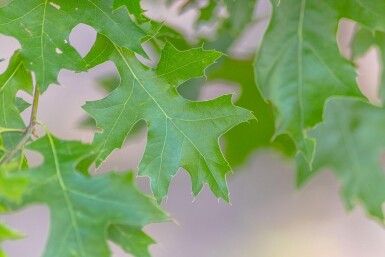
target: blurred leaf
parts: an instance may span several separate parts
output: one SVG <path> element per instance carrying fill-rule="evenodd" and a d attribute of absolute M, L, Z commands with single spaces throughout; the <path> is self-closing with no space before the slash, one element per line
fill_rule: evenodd
<path fill-rule="evenodd" d="M 14 202 L 19 202 L 23 194 L 27 187 L 28 183 L 28 179 L 25 177 L 20 175 L 16 171 L 19 167 L 19 163 L 14 161 L 7 165 L 2 165 L 0 168 L 0 197 L 8 200 Z"/>
<path fill-rule="evenodd" d="M 382 220 L 384 220 L 382 208 L 385 198 L 385 176 L 380 161 L 380 153 L 384 151 L 385 147 L 385 137 L 383 137 L 383 132 L 385 124 L 385 109 L 373 106 L 363 102 L 355 100 L 348 100 L 336 99 L 328 102 L 325 112 L 324 122 L 308 133 L 316 138 L 317 142 L 315 158 L 313 164 L 313 171 L 310 171 L 306 162 L 301 158 L 297 158 L 298 170 L 298 184 L 301 185 L 324 168 L 331 168 L 337 177 L 341 184 L 342 190 L 342 194 L 348 209 L 352 209 L 355 203 L 362 203 L 369 214 Z"/>
<path fill-rule="evenodd" d="M 362 27 L 360 27 L 355 31 L 351 44 L 351 48 L 353 60 L 363 56 L 370 48 L 376 45 L 375 33 L 369 30 Z"/>
<path fill-rule="evenodd" d="M 7 240 L 13 240 L 20 239 L 23 235 L 15 231 L 10 229 L 0 222 L 0 244 Z M 6 253 L 0 248 L 0 257 L 7 257 Z"/>
<path fill-rule="evenodd" d="M 203 8 L 200 9 L 200 14 L 198 20 L 200 21 L 207 22 L 211 20 L 215 17 L 215 11 L 217 7 L 218 4 L 217 1 L 209 1 L 207 5 Z"/>
<path fill-rule="evenodd" d="M 242 31 L 246 29 L 244 28 L 252 21 L 255 8 L 259 0 L 224 0 L 229 15 L 228 19 L 224 22 L 224 27 L 228 29 L 233 35 L 235 37 L 239 36 Z"/>
<path fill-rule="evenodd" d="M 229 58 L 225 58 L 216 68 L 211 70 L 208 77 L 209 81 L 223 81 L 235 82 L 240 86 L 241 90 L 239 99 L 234 104 L 252 111 L 258 120 L 252 120 L 247 123 L 240 124 L 225 134 L 226 146 L 226 156 L 229 162 L 233 166 L 242 165 L 248 156 L 254 151 L 261 148 L 273 147 L 281 151 L 287 155 L 293 155 L 295 148 L 290 139 L 286 136 L 277 137 L 272 143 L 274 132 L 274 117 L 271 105 L 265 102 L 261 96 L 255 84 L 252 60 L 243 61 Z"/>
<path fill-rule="evenodd" d="M 310 164 L 314 154 L 315 142 L 307 136 L 306 130 L 321 122 L 324 104 L 329 97 L 336 96 L 353 96 L 363 98 L 356 83 L 354 67 L 350 62 L 343 58 L 339 51 L 336 39 L 338 24 L 342 14 L 357 20 L 366 20 L 373 3 L 358 1 L 353 2 L 347 1 L 337 1 L 331 0 L 321 1 L 287 0 L 285 1 L 272 1 L 273 14 L 256 61 L 257 83 L 260 87 L 263 95 L 273 103 L 278 112 L 276 121 L 278 128 L 276 134 L 288 134 L 293 138 L 299 151 Z"/>
<path fill-rule="evenodd" d="M 23 236 L 21 234 L 15 231 L 11 230 L 4 225 L 5 224 L 0 223 L 0 243 L 1 243 L 6 240 L 12 240 L 19 239 Z"/>
<path fill-rule="evenodd" d="M 85 59 L 94 61 L 89 66 L 97 65 L 111 59 L 116 65 L 121 77 L 121 85 L 107 97 L 101 100 L 87 103 L 83 108 L 97 121 L 98 127 L 103 128 L 103 133 L 95 134 L 94 145 L 100 145 L 100 154 L 97 160 L 98 167 L 114 149 L 121 146 L 134 124 L 143 119 L 148 123 L 148 139 L 146 149 L 139 167 L 139 175 L 150 177 L 152 190 L 159 203 L 167 194 L 170 182 L 180 167 L 184 168 L 190 173 L 192 180 L 193 193 L 197 196 L 206 181 L 217 197 L 228 200 L 228 190 L 225 176 L 231 169 L 222 154 L 218 142 L 220 136 L 235 125 L 253 118 L 250 112 L 235 106 L 231 103 L 231 95 L 223 96 L 213 100 L 202 102 L 191 102 L 179 96 L 175 88 L 182 82 L 192 77 L 203 76 L 205 68 L 213 63 L 222 55 L 214 50 L 208 51 L 198 48 L 185 51 L 178 51 L 169 42 L 165 45 L 157 69 L 149 69 L 138 62 L 133 53 L 115 46 L 104 37 L 99 35 L 95 46 Z M 100 49 L 105 49 L 102 55 Z"/>
<path fill-rule="evenodd" d="M 23 194 L 27 188 L 29 182 L 27 178 L 16 172 L 19 168 L 19 163 L 13 161 L 8 164 L 0 166 L 0 199 L 4 199 L 10 203 L 16 204 L 20 202 Z M 22 236 L 21 234 L 8 228 L 4 224 L 0 222 L 0 244 L 7 240 L 15 240 L 21 238 Z M 6 210 L 6 206 L 3 205 L 0 200 L 0 215 Z M 0 257 L 5 257 L 7 256 L 0 246 Z M 2 154 L 1 152 L 2 144 L 0 139 L 0 159 Z"/>

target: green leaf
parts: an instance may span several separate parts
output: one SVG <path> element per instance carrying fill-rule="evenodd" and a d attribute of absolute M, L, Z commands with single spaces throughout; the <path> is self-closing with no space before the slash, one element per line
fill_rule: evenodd
<path fill-rule="evenodd" d="M 181 51 L 177 50 L 174 46 L 169 43 L 166 43 L 161 54 L 161 58 L 155 71 L 157 77 L 164 78 L 166 82 L 174 86 L 177 86 L 190 79 L 199 77 L 204 76 L 204 70 L 209 66 L 215 62 L 222 54 L 213 50 L 214 51 L 206 51 L 201 48 L 196 48 L 185 51 Z"/>
<path fill-rule="evenodd" d="M 49 238 L 43 257 L 50 257 L 54 256 L 59 257 L 77 256 L 86 257 L 106 257 L 111 255 L 107 243 L 107 232 L 111 226 L 127 226 L 137 231 L 149 223 L 162 221 L 166 219 L 166 215 L 155 206 L 152 200 L 139 192 L 134 186 L 132 173 L 120 174 L 112 173 L 94 177 L 84 176 L 74 168 L 77 163 L 93 153 L 91 146 L 82 144 L 78 142 L 72 142 L 60 141 L 49 134 L 33 143 L 27 147 L 42 154 L 44 158 L 43 164 L 31 170 L 24 173 L 30 180 L 29 185 L 20 205 L 8 205 L 8 210 L 15 210 L 33 204 L 44 204 L 49 207 L 51 215 L 51 225 Z M 141 238 L 136 238 L 131 242 L 122 241 L 122 244 L 134 244 Z"/>
<path fill-rule="evenodd" d="M 198 20 L 202 22 L 207 22 L 211 20 L 215 17 L 215 12 L 218 5 L 217 1 L 209 1 L 205 7 L 200 9 L 200 14 Z"/>
<path fill-rule="evenodd" d="M 18 232 L 15 231 L 10 229 L 0 222 L 0 244 L 7 240 L 15 240 L 20 239 L 23 235 Z M 7 256 L 4 251 L 0 248 L 0 257 L 5 257 Z"/>
<path fill-rule="evenodd" d="M 123 225 L 118 226 L 112 225 L 114 226 L 110 226 L 108 233 L 109 233 L 109 239 L 122 248 L 126 252 L 138 257 L 151 257 L 151 256 L 148 250 L 149 245 L 154 244 L 154 240 L 151 238 L 140 229 L 134 227 L 126 226 L 121 226 Z"/>
<path fill-rule="evenodd" d="M 117 75 L 113 74 L 109 74 L 109 75 L 102 77 L 98 78 L 97 81 L 98 85 L 107 93 L 110 93 L 119 86 L 120 82 L 120 77 Z M 142 131 L 146 128 L 146 123 L 143 121 L 141 121 L 135 125 L 131 130 L 129 135 L 127 136 L 127 140 L 134 138 L 139 135 L 137 134 Z M 80 128 L 97 130 L 97 128 L 95 120 L 91 117 L 87 115 L 80 123 Z M 93 159 L 89 161 L 94 161 L 94 159 Z M 87 167 L 86 167 L 88 170 L 88 165 Z"/>
<path fill-rule="evenodd" d="M 19 163 L 15 162 L 11 162 L 10 164 L 6 165 L 2 165 L 0 168 L 0 197 L 8 200 L 14 202 L 20 202 L 21 198 L 27 187 L 28 183 L 28 179 L 24 176 L 20 176 L 19 173 L 14 174 L 19 168 Z"/>
<path fill-rule="evenodd" d="M 13 56 L 6 71 L 0 75 L 0 128 L 13 129 L 24 129 L 25 125 L 21 117 L 17 98 L 16 97 L 17 92 L 21 90 L 31 94 L 33 89 L 31 74 L 26 69 L 20 52 L 18 50 Z M 3 140 L 4 148 L 9 150 L 14 148 L 19 143 L 23 136 L 21 133 L 9 132 L 0 134 Z"/>
<path fill-rule="evenodd" d="M 0 223 L 0 243 L 1 243 L 6 240 L 13 240 L 21 238 L 22 236 L 21 234 L 15 231 L 11 230 L 8 228 L 2 223 Z"/>
<path fill-rule="evenodd" d="M 164 42 L 169 42 L 178 49 L 185 50 L 190 49 L 191 47 L 190 43 L 186 40 L 182 34 L 164 24 L 162 24 L 158 30 L 157 34 L 155 35 L 157 36 L 152 39 L 156 42 L 153 44 L 158 47 L 158 41 L 160 41 L 164 44 L 166 43 Z"/>
<path fill-rule="evenodd" d="M 224 26 L 226 28 L 230 31 L 230 33 L 236 37 L 240 35 L 241 33 L 251 21 L 253 18 L 254 11 L 257 4 L 259 0 L 224 0 L 229 16 L 227 20 L 225 21 Z"/>
<path fill-rule="evenodd" d="M 5 152 L 5 150 L 3 144 L 2 140 L 3 142 L 1 135 L 0 138 L 0 158 L 1 160 L 3 156 Z"/>
<path fill-rule="evenodd" d="M 143 11 L 140 5 L 141 0 L 114 0 L 113 7 L 115 9 L 117 9 L 123 6 L 125 6 L 130 14 L 134 15 L 138 21 L 144 21 L 147 20 L 142 16 L 143 12 Z"/>
<path fill-rule="evenodd" d="M 327 0 L 323 1 L 301 0 L 286 0 L 284 1 L 272 1 L 273 11 L 271 21 L 266 33 L 255 64 L 258 84 L 264 97 L 270 100 L 277 109 L 277 135 L 286 133 L 292 137 L 297 147 L 310 164 L 313 158 L 315 143 L 306 135 L 306 130 L 321 122 L 325 101 L 331 96 L 348 96 L 363 97 L 355 81 L 355 73 L 353 65 L 341 56 L 338 48 L 336 38 L 338 24 L 342 10 L 347 7 L 349 1 L 341 1 Z"/>
<path fill-rule="evenodd" d="M 372 30 L 376 30 L 385 31 L 385 18 L 382 14 L 384 13 L 385 9 L 385 2 L 380 0 L 373 0 L 369 1 L 361 0 L 353 0 L 355 1 L 347 0 L 344 0 L 336 2 L 341 17 L 345 17 L 358 23 Z"/>
<path fill-rule="evenodd" d="M 112 12 L 113 0 L 86 0 L 82 1 L 68 0 L 57 0 L 53 2 L 37 0 L 14 0 L 0 9 L 0 33 L 16 38 L 20 42 L 22 49 L 21 53 L 27 68 L 36 73 L 36 81 L 42 93 L 52 83 L 57 83 L 57 75 L 61 69 L 67 69 L 77 71 L 84 71 L 86 68 L 84 61 L 74 48 L 69 43 L 69 35 L 72 29 L 77 25 L 83 23 L 91 26 L 99 32 L 105 35 L 118 45 L 132 50 L 140 54 L 146 55 L 141 46 L 141 41 L 146 35 L 129 17 L 126 10 L 121 8 Z"/>
<path fill-rule="evenodd" d="M 253 118 L 252 114 L 244 109 L 234 106 L 231 101 L 231 95 L 223 96 L 213 100 L 202 102 L 195 102 L 184 99 L 176 91 L 177 84 L 191 77 L 204 75 L 204 69 L 222 55 L 215 51 L 206 51 L 202 49 L 196 49 L 180 52 L 170 45 L 165 46 L 162 56 L 156 69 L 150 69 L 139 63 L 132 52 L 118 47 L 110 42 L 105 37 L 99 36 L 95 45 L 87 59 L 92 67 L 110 59 L 116 64 L 121 77 L 121 85 L 106 98 L 95 102 L 89 102 L 83 107 L 96 121 L 99 128 L 103 129 L 102 133 L 95 135 L 94 144 L 100 146 L 100 154 L 97 160 L 98 167 L 114 149 L 121 147 L 127 135 L 135 124 L 142 119 L 147 122 L 148 130 L 148 140 L 145 152 L 139 167 L 139 175 L 150 176 L 152 190 L 159 203 L 167 194 L 170 182 L 180 167 L 184 168 L 191 174 L 193 193 L 197 196 L 206 181 L 217 197 L 228 200 L 228 190 L 225 176 L 231 169 L 222 154 L 218 142 L 218 138 L 235 125 Z"/>
<path fill-rule="evenodd" d="M 26 177 L 15 174 L 16 170 L 19 168 L 19 164 L 15 162 L 11 162 L 7 165 L 0 166 L 0 199 L 4 199 L 10 203 L 20 203 L 22 196 L 26 189 L 28 185 L 28 180 Z M 0 244 L 7 240 L 15 240 L 21 238 L 23 235 L 6 227 L 1 221 L 0 223 Z M 6 208 L 0 201 L 0 215 L 4 212 Z M 5 257 L 7 256 L 0 246 L 0 257 Z M 0 141 L 0 148 L 2 147 L 1 140 Z M 1 157 L 1 150 L 0 152 L 0 159 Z"/>
<path fill-rule="evenodd" d="M 306 162 L 301 158 L 297 158 L 298 170 L 298 184 L 301 185 L 312 176 L 327 167 L 332 169 L 341 184 L 343 197 L 345 201 L 347 208 L 351 209 L 355 203 L 362 203 L 369 214 L 383 220 L 384 218 L 382 207 L 385 200 L 385 175 L 380 163 L 380 154 L 385 150 L 385 140 L 383 136 L 383 130 L 385 123 L 385 109 L 376 107 L 360 101 L 336 99 L 329 102 L 325 111 L 325 115 L 324 122 L 309 132 L 309 136 L 314 136 L 317 140 L 316 154 L 313 164 L 313 171 L 310 171 Z"/>
<path fill-rule="evenodd" d="M 362 27 L 359 27 L 355 32 L 351 43 L 352 59 L 356 59 L 363 56 L 370 48 L 376 45 L 375 33 L 369 30 Z"/>
<path fill-rule="evenodd" d="M 108 75 L 97 78 L 97 83 L 104 92 L 109 93 L 118 87 L 120 83 L 120 77 L 114 74 L 108 74 Z M 96 129 L 96 125 L 95 120 L 90 117 L 87 114 L 87 116 L 83 118 L 79 124 L 80 128 L 91 129 Z"/>

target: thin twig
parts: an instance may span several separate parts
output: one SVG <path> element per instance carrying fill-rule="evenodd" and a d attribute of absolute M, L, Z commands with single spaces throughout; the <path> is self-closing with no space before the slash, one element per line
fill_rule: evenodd
<path fill-rule="evenodd" d="M 37 123 L 37 117 L 36 119 L 37 113 L 40 94 L 39 91 L 37 84 L 35 87 L 33 99 L 30 121 L 28 125 L 25 129 L 24 136 L 21 140 L 16 146 L 16 147 L 6 154 L 0 162 L 0 166 L 4 165 L 11 161 L 17 153 L 21 150 L 22 150 L 26 143 L 30 140 L 31 136 L 35 133 L 35 126 Z"/>

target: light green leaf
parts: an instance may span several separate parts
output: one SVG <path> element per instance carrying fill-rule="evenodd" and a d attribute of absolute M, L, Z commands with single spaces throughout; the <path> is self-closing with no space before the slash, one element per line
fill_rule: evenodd
<path fill-rule="evenodd" d="M 49 238 L 43 257 L 66 257 L 70 256 L 93 257 L 109 257 L 111 253 L 107 244 L 107 232 L 110 226 L 127 226 L 137 231 L 149 223 L 162 221 L 166 219 L 166 215 L 155 206 L 152 200 L 139 192 L 133 185 L 133 173 L 119 174 L 112 173 L 94 177 L 84 176 L 74 168 L 78 162 L 94 153 L 89 145 L 84 145 L 78 142 L 70 142 L 60 141 L 49 134 L 32 143 L 28 148 L 43 154 L 44 160 L 42 165 L 24 173 L 31 180 L 20 205 L 7 205 L 9 211 L 33 204 L 44 204 L 49 207 L 51 215 L 51 225 Z M 136 244 L 135 240 L 126 244 Z"/>
<path fill-rule="evenodd" d="M 18 232 L 15 231 L 10 229 L 0 222 L 0 244 L 7 240 L 15 240 L 20 239 L 23 235 Z M 0 257 L 7 257 L 6 253 L 0 248 Z"/>
<path fill-rule="evenodd" d="M 138 53 L 146 55 L 141 46 L 141 41 L 146 35 L 129 17 L 126 10 L 121 8 L 112 12 L 113 0 L 86 0 L 82 1 L 68 0 L 45 1 L 37 0 L 14 0 L 0 9 L 0 33 L 14 37 L 20 42 L 22 49 L 21 54 L 28 69 L 36 73 L 36 82 L 43 93 L 50 83 L 57 83 L 57 75 L 61 69 L 67 69 L 77 71 L 83 71 L 86 69 L 84 61 L 74 48 L 69 43 L 69 35 L 72 29 L 78 24 L 83 23 L 91 26 L 99 32 L 107 36 L 115 43 Z"/>
<path fill-rule="evenodd" d="M 384 218 L 382 207 L 385 200 L 385 176 L 380 164 L 380 153 L 384 151 L 385 147 L 385 139 L 383 136 L 383 129 L 385 125 L 385 109 L 373 106 L 363 102 L 355 100 L 348 100 L 336 99 L 329 102 L 325 111 L 325 115 L 324 122 L 308 133 L 317 139 L 317 144 L 315 158 L 313 164 L 313 171 L 310 171 L 306 162 L 301 158 L 297 158 L 298 170 L 298 184 L 301 185 L 312 176 L 325 168 L 331 168 L 337 177 L 341 184 L 343 197 L 345 201 L 347 208 L 351 209 L 357 203 L 362 203 L 369 214 L 383 220 Z"/>
<path fill-rule="evenodd" d="M 13 129 L 24 129 L 25 125 L 20 115 L 20 111 L 17 102 L 16 93 L 21 90 L 31 94 L 33 87 L 31 74 L 26 69 L 20 52 L 18 50 L 13 56 L 6 71 L 0 75 L 0 128 Z M 4 148 L 9 150 L 14 148 L 22 138 L 24 134 L 12 132 L 0 133 L 3 140 Z"/>
<path fill-rule="evenodd" d="M 298 149 L 309 163 L 313 160 L 315 142 L 307 136 L 306 131 L 321 121 L 325 101 L 331 96 L 349 96 L 362 97 L 355 80 L 355 73 L 353 65 L 342 57 L 337 46 L 336 36 L 341 12 L 346 9 L 351 1 L 341 1 L 327 0 L 323 1 L 305 0 L 287 0 L 283 1 L 272 1 L 273 12 L 270 24 L 266 33 L 255 64 L 258 84 L 264 97 L 270 100 L 277 109 L 277 135 L 287 133 L 293 138 Z"/>
<path fill-rule="evenodd" d="M 19 168 L 19 163 L 14 161 L 7 165 L 2 165 L 0 168 L 0 197 L 8 200 L 14 202 L 20 202 L 21 198 L 27 187 L 28 183 L 28 179 L 24 176 L 20 176 L 19 173 L 14 174 Z"/>
<path fill-rule="evenodd" d="M 0 166 L 0 199 L 4 199 L 10 203 L 20 203 L 22 196 L 26 189 L 28 185 L 28 180 L 26 177 L 15 174 L 16 171 L 19 167 L 19 163 L 12 162 L 7 165 Z M 0 244 L 7 240 L 16 240 L 22 237 L 22 234 L 12 230 L 7 227 L 0 221 Z M 0 201 L 0 215 L 4 212 L 6 208 Z M 5 257 L 7 256 L 0 246 L 0 257 Z M 2 147 L 1 140 L 0 141 L 0 148 Z M 1 157 L 1 148 L 0 150 L 0 159 Z"/>
<path fill-rule="evenodd" d="M 100 154 L 97 160 L 98 167 L 114 149 L 121 147 L 127 135 L 135 124 L 140 120 L 146 120 L 148 127 L 148 140 L 145 152 L 139 167 L 139 175 L 150 177 L 152 190 L 159 203 L 167 194 L 170 182 L 180 167 L 184 168 L 191 174 L 193 193 L 197 196 L 206 181 L 217 197 L 228 200 L 228 190 L 225 176 L 231 169 L 222 154 L 218 142 L 218 138 L 235 125 L 253 118 L 252 114 L 244 109 L 234 106 L 231 101 L 231 95 L 223 96 L 213 100 L 202 102 L 195 102 L 184 99 L 176 91 L 177 84 L 193 76 L 200 76 L 205 68 L 222 55 L 215 51 L 205 51 L 201 49 L 194 49 L 177 53 L 176 49 L 166 45 L 157 69 L 150 69 L 139 63 L 132 52 L 118 47 L 110 42 L 105 37 L 99 36 L 94 48 L 86 59 L 94 66 L 110 59 L 116 64 L 121 77 L 121 85 L 104 99 L 86 104 L 84 108 L 96 121 L 99 128 L 103 129 L 102 133 L 95 135 L 94 144 L 100 146 Z M 196 55 L 191 57 L 191 51 Z M 173 58 L 177 54 L 179 59 Z"/>
<path fill-rule="evenodd" d="M 19 233 L 15 231 L 11 230 L 4 225 L 4 224 L 0 222 L 0 243 L 1 243 L 5 240 L 13 240 L 18 239 L 23 236 Z"/>

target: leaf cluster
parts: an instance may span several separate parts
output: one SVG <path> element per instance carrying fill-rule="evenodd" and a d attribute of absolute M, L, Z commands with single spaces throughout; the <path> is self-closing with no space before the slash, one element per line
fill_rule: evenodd
<path fill-rule="evenodd" d="M 180 8 L 180 13 L 192 8 L 199 13 L 195 25 L 197 33 L 196 43 L 189 42 L 181 33 L 164 23 L 155 21 L 146 16 L 139 0 L 100 0 L 72 1 L 14 0 L 0 7 L 0 33 L 17 39 L 21 46 L 10 59 L 6 71 L 0 75 L 0 211 L 10 213 L 34 204 L 43 204 L 49 207 L 51 216 L 50 235 L 43 256 L 111 256 L 107 241 L 112 241 L 134 256 L 150 256 L 148 247 L 154 241 L 141 230 L 147 224 L 169 220 L 168 216 L 158 206 L 167 195 L 173 177 L 182 168 L 190 174 L 192 191 L 196 197 L 206 183 L 215 196 L 230 202 L 226 177 L 233 167 L 242 165 L 256 149 L 270 148 L 294 160 L 297 171 L 297 185 L 302 185 L 324 168 L 331 168 L 341 182 L 342 195 L 348 209 L 353 208 L 357 201 L 361 202 L 369 214 L 380 220 L 384 219 L 382 205 L 385 200 L 385 177 L 378 158 L 385 147 L 383 136 L 385 90 L 379 90 L 380 105 L 369 102 L 356 83 L 356 60 L 372 47 L 377 47 L 383 65 L 385 61 L 385 4 L 380 0 L 367 1 L 359 0 L 324 1 L 306 0 L 271 0 L 272 12 L 268 27 L 258 50 L 240 58 L 232 50 L 248 30 L 264 18 L 255 16 L 256 0 L 227 0 L 187 1 Z M 112 82 L 103 83 L 107 97 L 84 104 L 83 109 L 89 114 L 83 125 L 96 130 L 92 144 L 57 139 L 38 119 L 39 96 L 58 83 L 58 74 L 63 69 L 85 72 L 108 61 L 113 62 L 119 72 Z M 142 194 L 135 186 L 133 172 L 100 174 L 89 173 L 91 165 L 101 166 L 113 151 L 123 147 L 127 138 L 143 127 L 147 127 L 147 144 L 137 175 L 149 177 L 153 197 Z M 69 41 L 70 32 L 79 24 L 87 24 L 97 31 L 97 38 L 88 54 L 82 57 Z M 220 83 L 224 81 L 237 84 L 240 89 L 239 97 L 234 102 L 231 94 L 205 101 L 197 101 L 200 87 L 207 82 Z M 358 24 L 351 44 L 352 56 L 347 58 L 341 54 L 336 37 L 340 22 L 344 17 Z M 35 151 L 44 157 L 39 166 L 30 167 L 24 150 Z M 150 58 L 143 44 L 153 49 L 159 58 L 156 65 L 150 67 L 139 60 Z M 0 240 L 17 239 L 21 235 L 0 224 Z M 215 36 L 210 38 L 197 32 L 206 25 L 213 28 Z M 30 103 L 19 97 L 20 90 L 34 98 Z M 25 124 L 21 115 L 26 109 L 31 115 Z M 45 128 L 45 135 L 37 135 L 37 126 Z M 381 87 L 385 82 L 385 76 L 382 72 Z"/>

